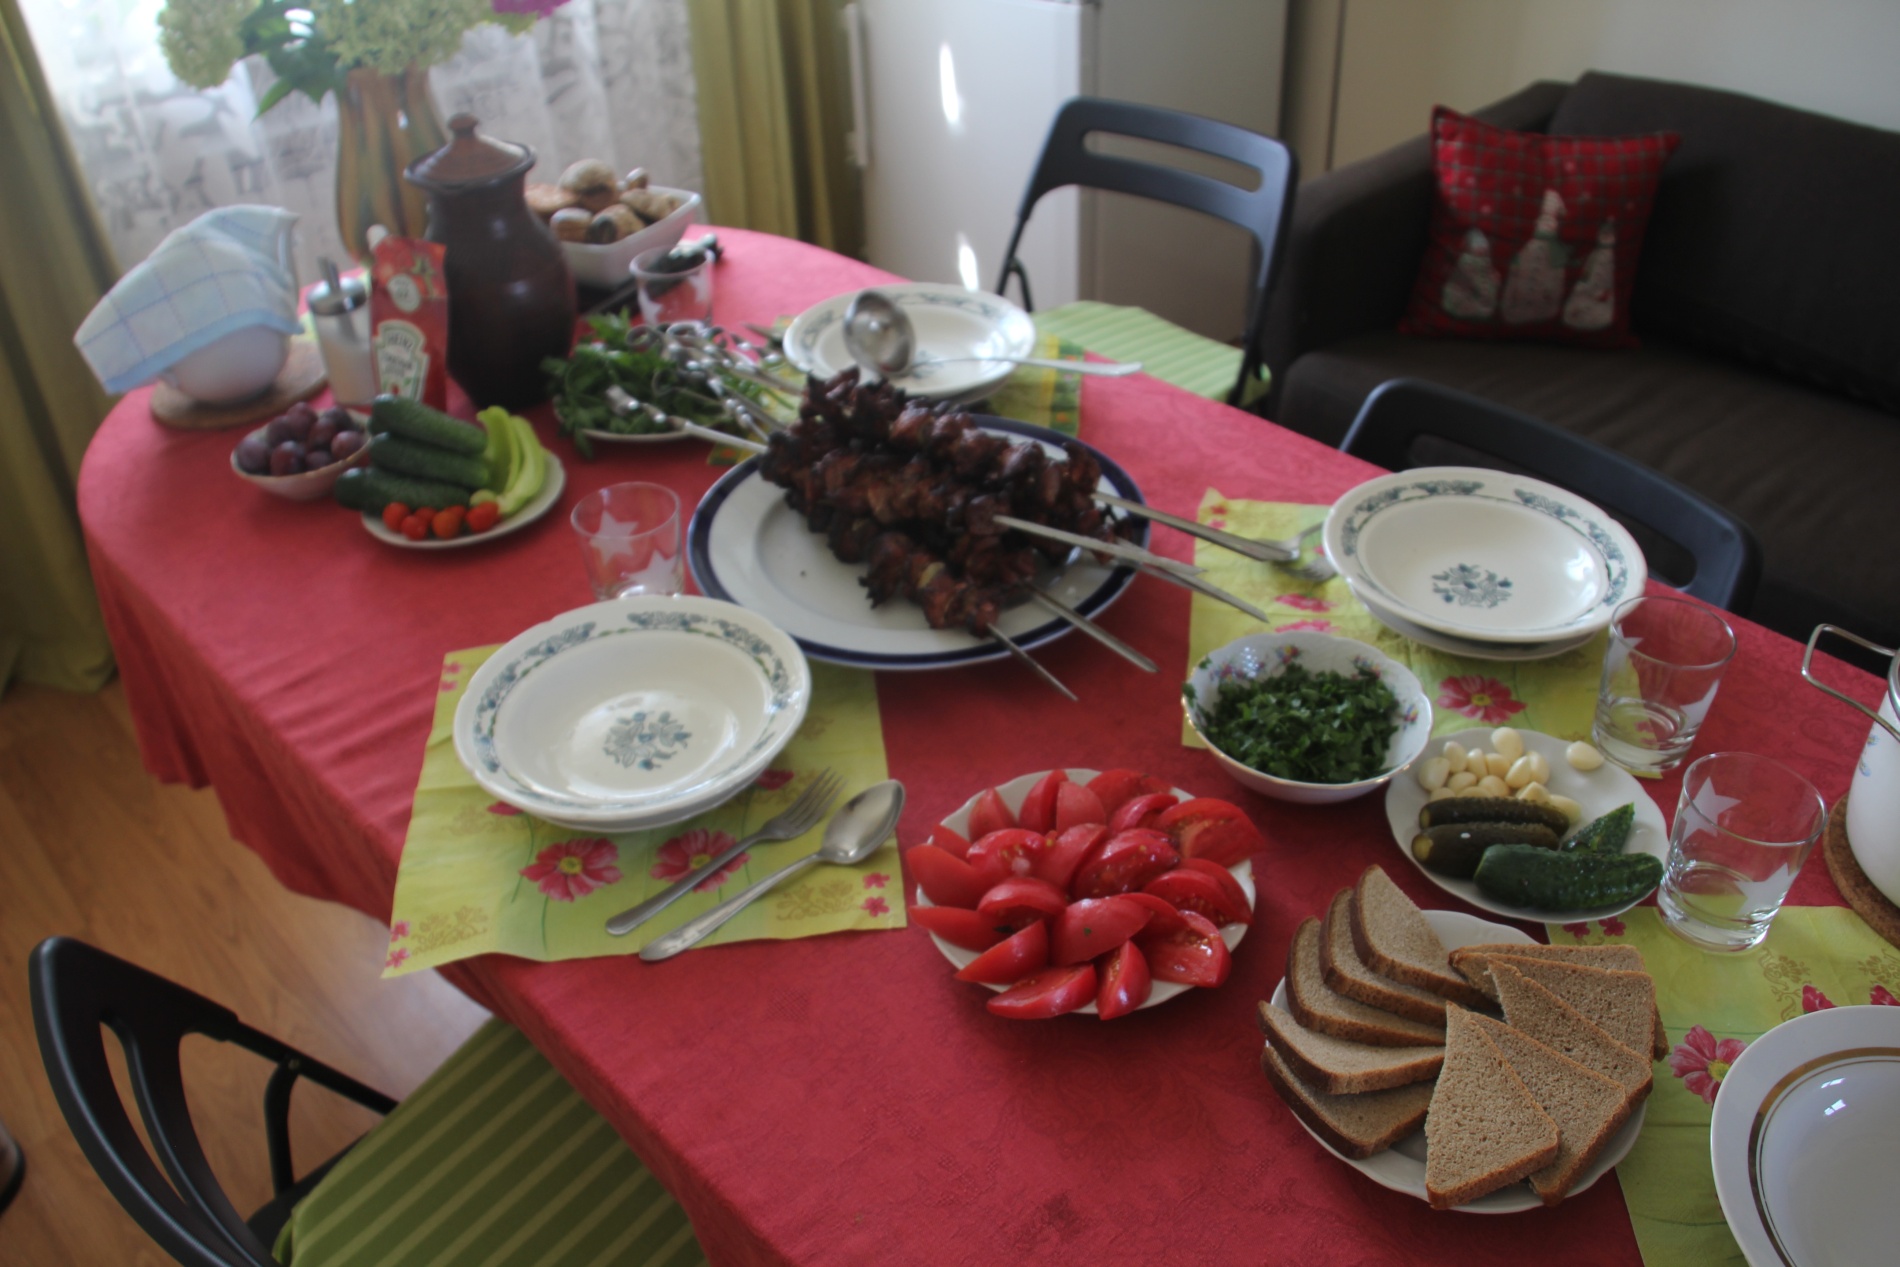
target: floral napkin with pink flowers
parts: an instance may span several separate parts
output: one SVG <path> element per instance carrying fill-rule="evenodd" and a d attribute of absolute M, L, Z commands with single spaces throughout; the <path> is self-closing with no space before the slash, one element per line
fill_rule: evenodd
<path fill-rule="evenodd" d="M 727 804 L 678 825 L 640 832 L 596 836 L 549 824 L 498 801 L 477 786 L 455 754 L 451 730 L 455 710 L 474 671 L 497 648 L 487 647 L 448 654 L 438 686 L 437 704 L 396 884 L 384 976 L 395 976 L 485 953 L 504 953 L 542 961 L 634 953 L 656 937 L 818 846 L 823 824 L 795 840 L 754 846 L 644 926 L 621 938 L 603 928 L 607 918 L 657 893 L 792 803 L 823 770 L 836 770 L 848 795 L 889 777 L 873 678 L 870 673 L 814 661 L 812 700 L 802 727 L 768 770 Z M 906 924 L 895 840 L 859 865 L 815 867 L 756 902 L 700 944 L 804 937 L 845 930 L 900 928 Z"/>
<path fill-rule="evenodd" d="M 1601 634 L 1576 649 L 1540 661 L 1510 662 L 1464 658 L 1423 646 L 1381 624 L 1352 593 L 1343 577 L 1310 583 L 1273 564 L 1254 561 L 1214 544 L 1196 541 L 1195 563 L 1205 569 L 1205 579 L 1253 603 L 1272 617 L 1266 625 L 1231 606 L 1197 593 L 1190 604 L 1189 668 L 1213 650 L 1250 633 L 1309 630 L 1337 634 L 1364 642 L 1411 669 L 1433 700 L 1435 735 L 1504 724 L 1572 740 L 1589 736 L 1607 638 Z M 1199 509 L 1199 521 L 1243 536 L 1273 540 L 1290 539 L 1323 520 L 1329 507 L 1230 499 L 1209 488 Z M 1184 719 L 1182 741 L 1189 747 L 1203 746 Z"/>
<path fill-rule="evenodd" d="M 1548 927 L 1550 942 L 1637 945 L 1653 978 L 1671 1053 L 1657 1065 L 1643 1129 L 1617 1174 L 1646 1267 L 1699 1267 L 1746 1262 L 1723 1217 L 1714 1183 L 1709 1142 L 1713 1108 L 1729 1068 L 1749 1044 L 1780 1023 L 1819 1009 L 1852 1005 L 1900 1005 L 1900 951 L 1882 939 L 1846 907 L 1784 907 L 1761 946 L 1743 954 L 1714 954 L 1698 950 L 1666 931 L 1655 908 L 1645 906 L 1606 921 Z"/>

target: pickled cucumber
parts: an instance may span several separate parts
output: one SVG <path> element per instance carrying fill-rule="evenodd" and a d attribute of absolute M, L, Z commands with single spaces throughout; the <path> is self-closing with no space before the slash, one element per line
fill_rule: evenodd
<path fill-rule="evenodd" d="M 1622 854 L 1626 848 L 1634 821 L 1634 803 L 1628 803 L 1603 815 L 1582 827 L 1561 846 L 1566 851 L 1612 855 Z"/>
<path fill-rule="evenodd" d="M 1552 806 L 1509 797 L 1466 796 L 1449 798 L 1425 804 L 1419 812 L 1419 826 L 1427 829 L 1447 824 L 1485 823 L 1540 824 L 1559 838 L 1569 830 L 1569 819 Z"/>
<path fill-rule="evenodd" d="M 1504 844 L 1519 844 L 1549 850 L 1558 849 L 1558 835 L 1541 823 L 1476 822 L 1440 824 L 1426 829 L 1413 839 L 1412 848 L 1415 858 L 1430 871 L 1455 878 L 1471 878 L 1487 849 Z"/>
<path fill-rule="evenodd" d="M 1640 899 L 1658 885 L 1664 870 L 1661 860 L 1650 854 L 1606 854 L 1591 852 L 1555 851 L 1519 844 L 1494 845 L 1485 851 L 1472 877 L 1481 894 L 1496 902 L 1539 911 L 1569 911 L 1620 905 Z"/>

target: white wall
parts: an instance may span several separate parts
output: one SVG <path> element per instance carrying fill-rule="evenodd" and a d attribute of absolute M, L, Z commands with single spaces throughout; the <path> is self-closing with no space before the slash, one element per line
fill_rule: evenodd
<path fill-rule="evenodd" d="M 1536 79 L 1573 79 L 1589 68 L 1730 89 L 1889 129 L 1900 130 L 1900 0 L 1294 0 L 1286 132 L 1301 145 L 1303 170 L 1310 174 L 1362 158 L 1425 130 L 1433 104 L 1474 110 Z"/>

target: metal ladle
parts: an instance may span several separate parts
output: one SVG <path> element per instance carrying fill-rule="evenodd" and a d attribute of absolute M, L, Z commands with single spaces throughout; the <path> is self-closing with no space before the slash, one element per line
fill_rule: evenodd
<path fill-rule="evenodd" d="M 1104 376 L 1124 376 L 1142 370 L 1142 363 L 1095 363 L 1002 355 L 916 358 L 915 332 L 906 314 L 886 296 L 874 289 L 857 292 L 847 309 L 842 326 L 843 343 L 855 362 L 864 368 L 875 370 L 888 379 L 901 378 L 920 365 L 968 362 L 998 362 Z"/>

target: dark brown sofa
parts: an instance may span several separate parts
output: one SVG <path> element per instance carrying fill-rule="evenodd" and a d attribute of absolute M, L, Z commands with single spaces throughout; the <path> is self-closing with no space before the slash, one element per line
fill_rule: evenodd
<path fill-rule="evenodd" d="M 1900 135 L 1732 93 L 1592 72 L 1573 85 L 1540 82 L 1478 114 L 1500 126 L 1568 135 L 1617 135 L 1668 130 L 1683 136 L 1662 177 L 1630 307 L 1639 350 L 1599 351 L 1549 344 L 1414 338 L 1395 333 L 1422 254 L 1433 195 L 1431 153 L 1425 136 L 1302 185 L 1264 337 L 1275 389 L 1262 412 L 1292 429 L 1337 445 L 1368 392 L 1388 378 L 1413 376 L 1471 392 L 1588 436 L 1696 489 L 1750 523 L 1764 546 L 1764 575 L 1749 616 L 1801 639 L 1820 620 L 1844 625 L 1893 646 L 1900 633 Z"/>

